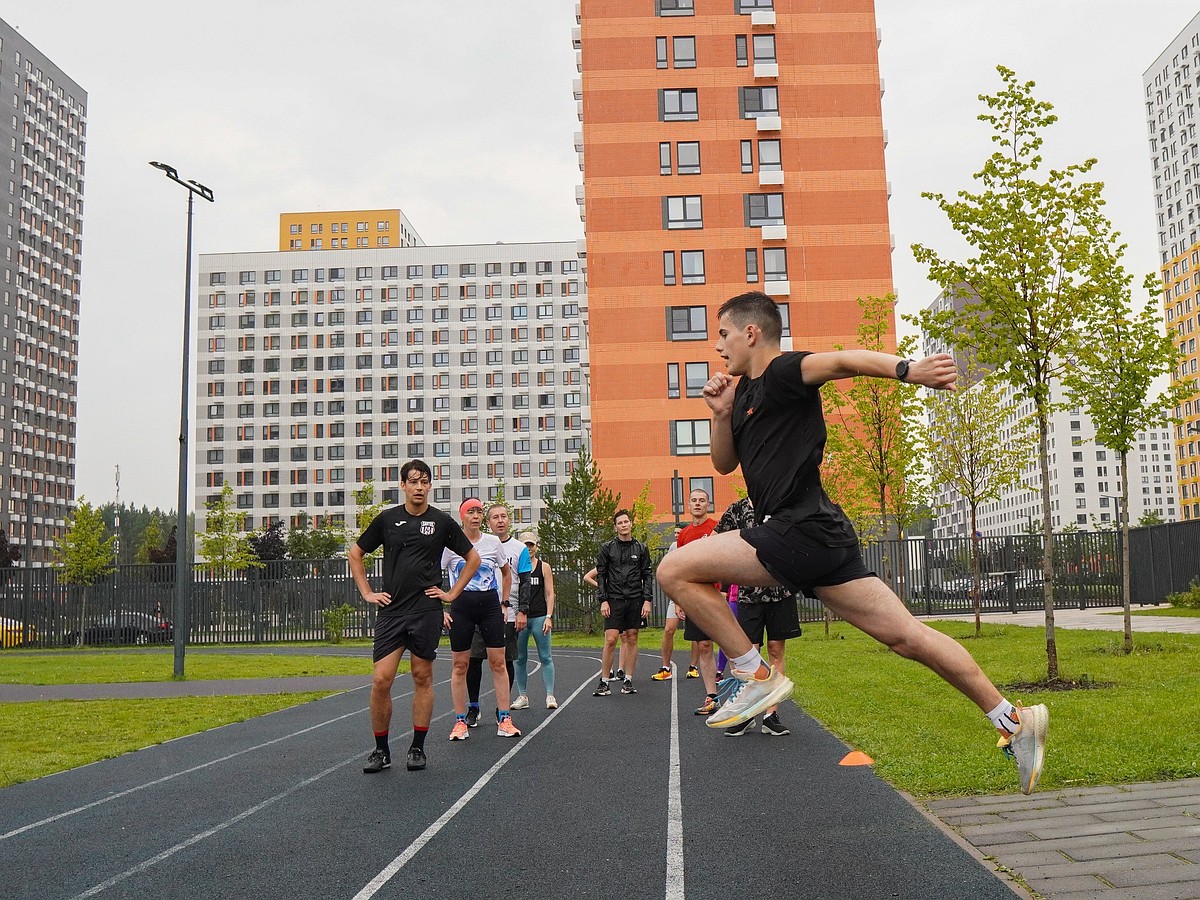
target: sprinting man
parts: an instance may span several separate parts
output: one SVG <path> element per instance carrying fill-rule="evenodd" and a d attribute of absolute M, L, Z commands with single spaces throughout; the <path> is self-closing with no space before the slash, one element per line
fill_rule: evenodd
<path fill-rule="evenodd" d="M 652 570 L 648 548 L 632 536 L 632 516 L 623 508 L 614 514 L 615 538 L 602 545 L 597 557 L 596 574 L 602 615 L 605 620 L 605 641 L 602 653 L 601 677 L 593 696 L 607 696 L 611 693 L 606 676 L 611 670 L 612 657 L 619 633 L 623 632 L 621 658 L 624 664 L 622 694 L 636 694 L 633 679 L 637 659 L 638 637 L 641 620 L 650 613 L 652 592 Z"/>
<path fill-rule="evenodd" d="M 412 702 L 413 740 L 407 756 L 407 769 L 418 770 L 426 768 L 425 744 L 433 706 L 432 664 L 444 625 L 450 625 L 450 616 L 442 607 L 458 598 L 480 566 L 480 557 L 460 527 L 448 514 L 427 505 L 432 472 L 422 460 L 411 460 L 401 468 L 401 482 L 405 503 L 382 512 L 371 522 L 349 551 L 349 568 L 362 599 L 379 608 L 374 631 L 373 672 L 370 713 L 376 744 L 363 768 L 364 773 L 377 773 L 392 765 L 388 738 L 392 711 L 391 689 L 403 651 L 409 650 L 414 693 Z M 364 556 L 382 546 L 384 550 L 384 590 L 373 591 L 366 574 Z M 449 592 L 441 591 L 441 555 L 449 548 L 465 560 Z"/>
<path fill-rule="evenodd" d="M 781 673 L 785 673 L 786 641 L 801 636 L 802 631 L 799 619 L 796 597 L 783 587 L 757 587 L 732 584 L 727 586 L 730 598 L 735 606 L 738 623 L 756 649 L 761 649 L 766 637 L 767 657 L 772 668 Z M 755 524 L 753 507 L 748 497 L 743 497 L 733 503 L 726 509 L 717 525 L 716 532 L 720 533 L 753 528 Z M 766 709 L 762 722 L 762 730 L 765 735 L 780 736 L 790 735 L 790 731 L 779 718 L 777 704 Z M 751 718 L 726 730 L 726 736 L 740 736 L 754 730 L 756 719 Z"/>
<path fill-rule="evenodd" d="M 528 706 L 527 688 L 528 676 L 528 645 L 530 637 L 534 639 L 546 692 L 546 708 L 552 710 L 558 706 L 554 693 L 555 683 L 555 671 L 551 645 L 551 638 L 555 601 L 555 592 L 552 568 L 538 554 L 539 536 L 536 531 L 527 531 L 522 538 L 530 556 L 530 565 L 527 624 L 517 635 L 516 688 L 518 697 L 512 708 L 524 708 Z M 517 706 L 523 700 L 523 705 Z"/>
<path fill-rule="evenodd" d="M 859 376 L 889 378 L 937 389 L 953 389 L 958 371 L 951 355 L 937 354 L 914 361 L 878 352 L 855 350 L 817 353 L 781 351 L 782 318 L 776 305 L 766 294 L 751 292 L 731 298 L 718 309 L 718 351 L 729 371 L 715 373 L 702 390 L 712 414 L 710 454 L 716 471 L 728 475 L 740 465 L 755 511 L 757 526 L 716 535 L 668 554 L 657 568 L 660 586 L 728 653 L 731 673 L 742 685 L 706 722 L 713 728 L 726 728 L 748 720 L 789 696 L 793 686 L 783 673 L 770 668 L 741 629 L 714 582 L 766 587 L 780 585 L 818 598 L 831 612 L 903 656 L 922 663 L 978 705 L 1000 734 L 999 744 L 1017 762 L 1022 792 L 1031 793 L 1042 772 L 1049 715 L 1045 706 L 1018 707 L 1004 698 L 960 643 L 916 620 L 896 595 L 862 563 L 856 533 L 842 510 L 829 499 L 820 483 L 820 470 L 826 433 L 818 387 L 828 381 Z"/>
<path fill-rule="evenodd" d="M 504 621 L 499 596 L 507 596 L 510 587 L 511 569 L 499 538 L 482 532 L 484 510 L 479 498 L 468 498 L 459 506 L 463 530 L 480 560 L 477 571 L 451 605 L 449 617 L 450 643 L 453 661 L 451 688 L 456 717 L 450 736 L 450 741 L 465 740 L 471 735 L 467 724 L 467 687 L 466 680 L 473 634 L 479 629 L 486 647 L 497 701 L 497 734 L 502 737 L 520 737 L 521 733 L 512 722 L 509 709 L 510 687 L 504 659 L 505 651 Z M 448 548 L 443 552 L 441 563 L 449 572 L 451 580 L 456 583 L 465 564 L 463 556 Z"/>

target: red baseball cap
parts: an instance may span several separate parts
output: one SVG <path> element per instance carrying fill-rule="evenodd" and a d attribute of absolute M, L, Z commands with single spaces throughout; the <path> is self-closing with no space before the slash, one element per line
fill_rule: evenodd
<path fill-rule="evenodd" d="M 464 516 L 469 511 L 476 508 L 483 509 L 483 505 L 480 499 L 476 498 L 469 498 L 461 503 L 459 511 L 460 517 Z"/>

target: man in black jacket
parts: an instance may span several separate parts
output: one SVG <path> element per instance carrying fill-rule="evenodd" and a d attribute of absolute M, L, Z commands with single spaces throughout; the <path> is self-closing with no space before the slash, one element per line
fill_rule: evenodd
<path fill-rule="evenodd" d="M 637 658 L 638 632 L 642 620 L 651 610 L 652 578 L 650 555 L 646 545 L 632 537 L 632 518 L 627 510 L 621 509 L 614 514 L 615 538 L 602 546 L 597 557 L 598 594 L 605 623 L 605 640 L 602 656 L 601 678 L 593 696 L 607 696 L 611 693 L 605 675 L 609 673 L 618 634 L 622 634 L 623 647 L 622 658 L 628 661 L 621 693 L 636 694 L 632 681 Z"/>

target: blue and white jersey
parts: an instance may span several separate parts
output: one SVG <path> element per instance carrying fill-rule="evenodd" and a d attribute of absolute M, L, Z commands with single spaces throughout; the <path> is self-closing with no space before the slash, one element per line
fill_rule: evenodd
<path fill-rule="evenodd" d="M 513 536 L 502 544 L 510 565 L 511 581 L 508 600 L 509 604 L 506 611 L 506 621 L 516 622 L 519 585 L 519 574 L 532 572 L 532 563 L 528 548 L 521 540 Z"/>
<path fill-rule="evenodd" d="M 502 583 L 502 568 L 509 560 L 499 539 L 492 534 L 483 533 L 473 545 L 481 560 L 479 568 L 463 590 L 480 591 L 494 590 L 499 593 Z M 448 571 L 451 587 L 456 582 L 465 563 L 464 558 L 451 550 L 447 549 L 443 551 L 441 562 L 442 568 Z"/>

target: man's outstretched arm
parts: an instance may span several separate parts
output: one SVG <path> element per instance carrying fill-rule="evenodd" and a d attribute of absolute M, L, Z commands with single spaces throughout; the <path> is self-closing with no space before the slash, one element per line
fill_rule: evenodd
<path fill-rule="evenodd" d="M 898 366 L 907 362 L 908 366 L 903 378 L 904 382 L 939 389 L 953 390 L 958 373 L 954 358 L 948 354 L 936 354 L 917 360 L 907 361 L 896 355 L 864 350 L 844 350 L 809 354 L 801 360 L 801 370 L 804 384 L 819 385 L 829 381 L 861 376 L 898 379 Z"/>

